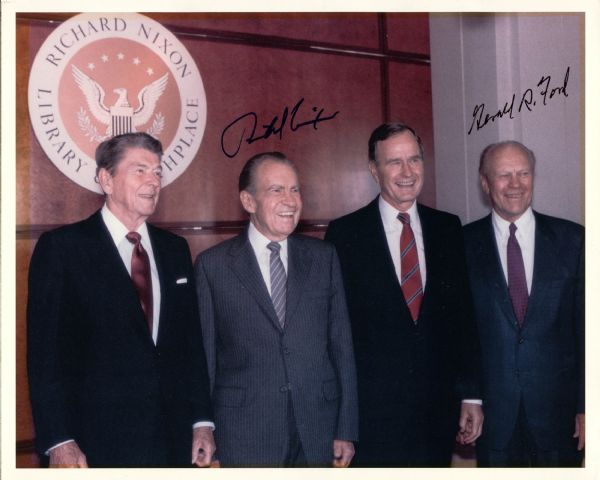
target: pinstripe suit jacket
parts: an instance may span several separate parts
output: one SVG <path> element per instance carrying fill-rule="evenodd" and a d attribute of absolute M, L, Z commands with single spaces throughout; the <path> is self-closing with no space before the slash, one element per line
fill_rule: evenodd
<path fill-rule="evenodd" d="M 333 439 L 356 441 L 358 435 L 357 400 L 355 370 L 352 342 L 345 298 L 337 256 L 333 247 L 320 240 L 295 234 L 288 238 L 288 271 L 286 325 L 281 328 L 246 232 L 206 251 L 198 256 L 195 267 L 199 303 L 215 413 L 217 454 L 223 466 L 282 466 L 286 450 L 287 402 L 289 389 L 298 431 L 308 465 L 329 465 L 332 460 Z"/>

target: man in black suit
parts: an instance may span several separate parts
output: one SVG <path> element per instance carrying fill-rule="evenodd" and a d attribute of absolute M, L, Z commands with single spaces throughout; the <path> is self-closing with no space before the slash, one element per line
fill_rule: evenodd
<path fill-rule="evenodd" d="M 478 465 L 496 467 L 519 466 L 581 466 L 585 428 L 584 399 L 584 227 L 572 222 L 540 214 L 531 209 L 535 161 L 534 153 L 518 141 L 506 141 L 490 145 L 482 152 L 479 169 L 481 185 L 491 202 L 493 213 L 464 227 L 468 268 L 482 350 L 482 394 L 486 424 L 478 445 Z"/>
<path fill-rule="evenodd" d="M 279 152 L 267 152 L 252 157 L 243 168 L 239 180 L 240 201 L 251 217 L 247 231 L 200 254 L 195 265 L 199 303 L 215 413 L 217 453 L 222 466 L 251 466 L 274 467 L 326 466 L 347 467 L 352 458 L 358 434 L 356 379 L 351 334 L 338 260 L 334 248 L 321 240 L 293 233 L 299 221 L 302 205 L 298 176 L 294 164 Z"/>
<path fill-rule="evenodd" d="M 400 123 L 388 123 L 376 128 L 369 139 L 369 168 L 381 191 L 380 196 L 358 211 L 331 222 L 325 238 L 335 245 L 340 259 L 351 320 L 357 366 L 359 397 L 360 439 L 354 465 L 359 466 L 419 467 L 450 466 L 455 436 L 463 443 L 472 443 L 481 433 L 482 417 L 476 382 L 477 338 L 471 313 L 460 221 L 456 216 L 426 207 L 416 202 L 424 181 L 423 148 L 419 138 L 412 128 Z"/>
<path fill-rule="evenodd" d="M 28 372 L 37 448 L 41 455 L 48 454 L 51 467 L 143 467 L 209 465 L 214 449 L 208 380 L 197 308 L 191 259 L 186 240 L 145 223 L 157 205 L 161 183 L 161 143 L 146 134 L 134 133 L 115 137 L 100 144 L 96 152 L 97 178 L 107 198 L 104 207 L 87 219 L 43 234 L 37 244 L 30 264 L 28 310 Z"/>

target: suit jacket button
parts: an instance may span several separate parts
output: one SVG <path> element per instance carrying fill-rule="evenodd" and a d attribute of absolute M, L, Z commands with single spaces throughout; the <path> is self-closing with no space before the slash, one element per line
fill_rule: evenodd
<path fill-rule="evenodd" d="M 519 339 L 519 344 L 525 343 L 524 342 L 524 340 L 521 336 Z"/>
<path fill-rule="evenodd" d="M 288 386 L 286 385 L 280 387 L 280 392 L 284 393 L 288 391 Z"/>

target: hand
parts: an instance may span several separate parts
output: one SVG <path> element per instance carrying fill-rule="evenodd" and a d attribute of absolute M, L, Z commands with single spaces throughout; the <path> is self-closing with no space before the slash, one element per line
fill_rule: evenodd
<path fill-rule="evenodd" d="M 578 442 L 577 449 L 580 451 L 584 449 L 585 443 L 585 414 L 584 413 L 580 414 L 577 414 L 575 418 L 575 431 L 572 438 L 578 438 Z"/>
<path fill-rule="evenodd" d="M 353 443 L 349 441 L 339 440 L 334 440 L 333 445 L 333 461 L 332 463 L 333 467 L 343 468 L 348 467 L 354 455 L 355 451 Z"/>
<path fill-rule="evenodd" d="M 463 445 L 470 444 L 474 444 L 475 440 L 481 435 L 484 416 L 481 406 L 478 404 L 462 402 L 459 423 L 459 430 L 456 436 L 456 441 Z"/>
<path fill-rule="evenodd" d="M 74 440 L 51 449 L 49 453 L 49 468 L 88 468 L 86 458 Z"/>
<path fill-rule="evenodd" d="M 210 467 L 212 459 L 216 449 L 211 427 L 200 426 L 193 429 L 192 454 L 192 458 L 191 463 L 199 467 Z"/>

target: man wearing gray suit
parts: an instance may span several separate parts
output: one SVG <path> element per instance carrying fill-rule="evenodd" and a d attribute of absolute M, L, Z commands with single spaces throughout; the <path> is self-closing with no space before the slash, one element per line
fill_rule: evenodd
<path fill-rule="evenodd" d="M 217 454 L 222 466 L 248 467 L 348 466 L 354 454 L 353 442 L 358 440 L 356 376 L 351 334 L 339 264 L 334 248 L 321 240 L 292 233 L 299 222 L 302 204 L 297 171 L 292 162 L 279 152 L 269 152 L 254 156 L 244 166 L 239 179 L 240 201 L 250 217 L 248 228 L 241 234 L 198 255 L 195 267 L 199 305 L 213 398 Z"/>

